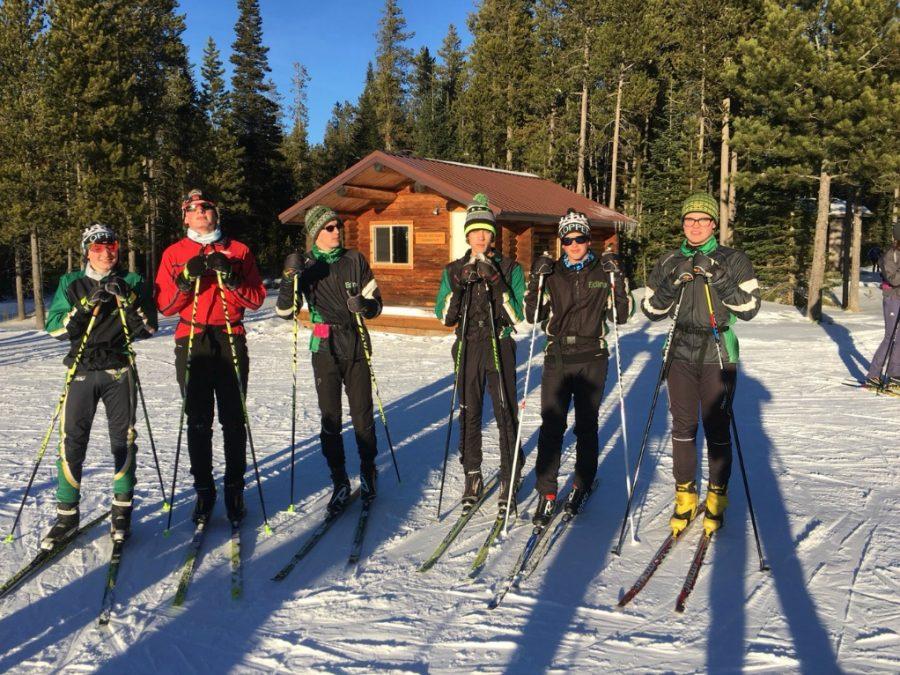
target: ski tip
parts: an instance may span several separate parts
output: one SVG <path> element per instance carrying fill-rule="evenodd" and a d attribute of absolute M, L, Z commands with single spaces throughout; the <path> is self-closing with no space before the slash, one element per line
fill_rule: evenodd
<path fill-rule="evenodd" d="M 163 513 L 167 513 L 171 510 L 171 506 L 169 502 L 165 501 L 164 502 L 162 508 Z"/>
<path fill-rule="evenodd" d="M 13 534 L 9 533 L 4 539 L 4 543 L 9 544 L 14 542 Z"/>

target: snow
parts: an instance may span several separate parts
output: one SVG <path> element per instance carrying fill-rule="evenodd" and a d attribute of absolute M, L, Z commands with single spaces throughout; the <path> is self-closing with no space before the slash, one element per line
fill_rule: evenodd
<path fill-rule="evenodd" d="M 494 587 L 507 574 L 531 529 L 539 391 L 529 397 L 523 439 L 528 455 L 519 520 L 474 583 L 465 576 L 493 516 L 493 498 L 430 573 L 416 572 L 454 520 L 463 481 L 454 446 L 448 468 L 443 522 L 434 522 L 452 377 L 451 338 L 374 334 L 375 365 L 403 480 L 398 486 L 379 420 L 380 489 L 358 567 L 345 568 L 358 506 L 339 521 L 306 559 L 282 582 L 270 581 L 321 518 L 330 483 L 318 446 L 318 414 L 308 357 L 304 351 L 298 371 L 297 513 L 286 513 L 290 475 L 291 325 L 274 317 L 271 300 L 248 320 L 251 367 L 248 402 L 273 536 L 265 536 L 252 470 L 248 474 L 243 600 L 229 597 L 228 528 L 219 505 L 182 612 L 169 609 L 180 565 L 193 530 L 189 519 L 193 498 L 183 447 L 171 537 L 165 537 L 159 487 L 141 418 L 138 501 L 133 535 L 124 552 L 110 631 L 95 627 L 111 544 L 102 527 L 0 603 L 0 671 L 203 672 L 538 672 L 552 670 L 655 672 L 897 672 L 900 668 L 900 443 L 900 401 L 843 386 L 842 380 L 861 377 L 883 333 L 879 291 L 864 286 L 861 314 L 827 309 L 828 320 L 815 326 L 789 307 L 766 304 L 755 321 L 737 326 L 743 362 L 735 409 L 763 546 L 772 573 L 760 573 L 737 460 L 726 526 L 714 542 L 683 616 L 672 610 L 698 533 L 678 546 L 640 595 L 623 612 L 616 609 L 617 598 L 633 582 L 665 535 L 672 497 L 670 442 L 665 388 L 660 399 L 634 501 L 639 543 L 626 542 L 621 558 L 611 555 L 626 498 L 614 366 L 600 414 L 600 491 L 532 577 L 496 610 L 486 609 Z M 4 444 L 0 448 L 0 528 L 8 532 L 62 385 L 64 345 L 25 325 L 0 328 L 0 401 Z M 180 401 L 174 375 L 171 320 L 157 338 L 137 344 L 138 361 L 167 489 L 172 475 Z M 657 374 L 666 323 L 649 324 L 637 314 L 620 332 L 633 466 Z M 54 514 L 53 447 L 45 456 L 13 543 L 1 548 L 0 575 L 4 580 L 33 555 Z M 85 520 L 108 506 L 112 473 L 102 409 L 96 422 L 84 478 L 82 513 Z M 498 465 L 496 427 L 485 424 L 485 472 Z M 517 335 L 520 392 L 529 333 L 526 326 Z M 574 460 L 571 434 L 566 440 L 562 477 L 571 473 Z M 352 432 L 345 426 L 349 469 L 357 469 Z M 530 382 L 540 383 L 540 356 Z"/>

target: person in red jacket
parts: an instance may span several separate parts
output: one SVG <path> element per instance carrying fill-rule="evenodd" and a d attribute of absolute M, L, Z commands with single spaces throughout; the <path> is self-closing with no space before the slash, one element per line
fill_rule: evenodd
<path fill-rule="evenodd" d="M 222 429 L 226 466 L 224 480 L 225 503 L 228 519 L 234 524 L 239 523 L 245 512 L 243 497 L 247 437 L 241 396 L 246 394 L 249 361 L 242 319 L 246 309 L 254 310 L 260 307 L 265 297 L 265 291 L 253 256 L 246 245 L 223 234 L 220 228 L 218 207 L 198 190 L 192 190 L 181 205 L 187 236 L 168 247 L 163 253 L 156 279 L 155 298 L 160 312 L 166 316 L 179 315 L 180 320 L 175 333 L 176 374 L 186 405 L 188 450 L 197 499 L 193 515 L 195 523 L 207 520 L 217 497 L 212 470 L 212 427 L 215 401 Z M 234 335 L 234 344 L 240 371 L 240 383 L 236 378 L 227 332 L 223 296 Z M 188 343 L 193 328 L 192 348 L 188 354 Z M 225 288 L 218 287 L 219 273 Z"/>

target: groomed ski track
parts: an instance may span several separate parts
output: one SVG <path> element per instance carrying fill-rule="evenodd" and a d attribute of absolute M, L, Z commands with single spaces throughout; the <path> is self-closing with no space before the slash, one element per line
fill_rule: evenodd
<path fill-rule="evenodd" d="M 477 582 L 464 577 L 497 509 L 490 498 L 430 573 L 415 573 L 454 520 L 463 484 L 454 434 L 441 524 L 434 519 L 452 374 L 449 337 L 427 338 L 373 333 L 374 361 L 404 483 L 397 485 L 379 420 L 379 495 L 357 569 L 346 570 L 356 517 L 344 517 L 283 583 L 269 581 L 321 519 L 331 489 L 318 442 L 318 413 L 308 356 L 304 352 L 298 371 L 297 513 L 285 514 L 289 494 L 291 325 L 274 317 L 272 295 L 262 310 L 248 315 L 250 367 L 248 400 L 273 535 L 262 535 L 258 495 L 248 470 L 247 517 L 242 531 L 244 594 L 240 602 L 230 599 L 229 526 L 218 506 L 183 611 L 168 611 L 184 552 L 192 533 L 190 476 L 183 452 L 171 536 L 163 537 L 165 517 L 142 419 L 138 425 L 139 462 L 135 523 L 118 578 L 115 607 L 108 630 L 96 629 L 111 544 L 106 526 L 95 528 L 55 563 L 0 602 L 0 672 L 372 672 L 539 672 L 568 668 L 584 672 L 898 672 L 900 659 L 900 401 L 841 385 L 847 378 L 861 378 L 883 332 L 879 291 L 864 286 L 860 315 L 827 308 L 827 321 L 817 327 L 792 308 L 767 303 L 754 321 L 736 325 L 743 360 L 735 405 L 764 550 L 772 573 L 760 574 L 736 460 L 725 528 L 717 534 L 683 616 L 672 611 L 700 529 L 673 552 L 632 605 L 617 611 L 617 600 L 641 572 L 666 533 L 672 487 L 667 397 L 664 388 L 634 501 L 639 545 L 627 539 L 620 559 L 611 554 L 626 500 L 614 368 L 610 368 L 600 419 L 600 489 L 534 574 L 495 611 L 486 609 L 493 585 L 507 573 L 531 530 L 539 387 L 532 391 L 522 438 L 527 455 L 518 524 L 493 550 Z M 0 324 L 0 527 L 6 535 L 63 380 L 63 345 L 26 325 Z M 158 337 L 136 344 L 138 364 L 167 488 L 172 472 L 180 401 L 174 375 L 172 321 L 165 321 Z M 666 322 L 651 324 L 638 313 L 620 331 L 633 460 L 658 368 Z M 7 578 L 33 555 L 53 515 L 54 453 L 51 448 L 44 460 L 14 542 L 1 548 L 0 577 Z M 102 405 L 93 428 L 83 483 L 83 519 L 108 508 L 112 470 Z M 485 424 L 485 474 L 498 465 L 496 426 Z M 345 407 L 345 442 L 351 481 L 358 485 L 358 461 Z M 517 354 L 520 393 L 529 332 L 519 329 Z M 215 429 L 216 476 L 221 480 L 221 433 Z M 540 383 L 541 357 L 537 357 L 531 382 Z M 568 454 L 562 473 L 572 472 L 574 453 Z"/>

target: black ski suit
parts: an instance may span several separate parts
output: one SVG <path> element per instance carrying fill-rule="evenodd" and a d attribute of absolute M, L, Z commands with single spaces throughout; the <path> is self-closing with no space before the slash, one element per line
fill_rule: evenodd
<path fill-rule="evenodd" d="M 697 466 L 696 436 L 698 428 L 698 409 L 706 437 L 710 485 L 727 486 L 731 471 L 732 457 L 728 410 L 724 406 L 726 394 L 733 400 L 737 380 L 738 342 L 732 327 L 736 319 L 751 320 L 760 309 L 759 285 L 749 259 L 743 252 L 718 245 L 714 237 L 701 247 L 693 248 L 686 244 L 663 255 L 650 273 L 642 306 L 645 316 L 654 321 L 673 316 L 676 324 L 670 347 L 667 379 L 672 419 L 673 471 L 677 484 L 696 480 Z M 706 296 L 707 278 L 699 276 L 681 286 L 675 286 L 673 272 L 684 259 L 699 251 L 712 258 L 723 270 L 709 281 L 709 291 L 722 342 L 723 369 L 719 364 L 719 356 L 710 326 L 710 317 Z M 674 313 L 680 295 L 682 299 L 677 318 Z"/>
<path fill-rule="evenodd" d="M 301 273 L 296 306 L 299 312 L 305 295 L 313 325 L 310 348 L 321 420 L 320 441 L 333 481 L 338 482 L 347 479 L 342 431 L 341 387 L 346 390 L 362 473 L 374 470 L 377 447 L 373 410 L 371 374 L 363 349 L 363 338 L 371 355 L 371 344 L 367 330 L 359 326 L 356 316 L 348 309 L 347 300 L 352 295 L 361 294 L 365 300 L 362 318 L 372 319 L 380 315 L 382 308 L 381 294 L 368 263 L 359 251 L 352 249 L 337 249 L 324 253 L 314 247 L 312 254 L 316 262 Z M 282 281 L 276 307 L 277 314 L 286 319 L 293 318 L 293 280 L 286 276 Z"/>
<path fill-rule="evenodd" d="M 541 387 L 541 411 L 542 423 L 539 435 L 536 468 L 536 490 L 543 495 L 556 495 L 562 445 L 570 402 L 574 400 L 576 445 L 575 486 L 586 490 L 591 486 L 597 471 L 599 450 L 598 435 L 598 413 L 604 391 L 609 353 L 606 341 L 607 321 L 612 319 L 609 273 L 603 271 L 599 259 L 594 257 L 582 266 L 567 267 L 561 260 L 555 261 L 551 273 L 545 276 L 541 312 L 535 319 L 540 321 L 547 336 Z M 615 276 L 616 319 L 619 324 L 625 323 L 631 313 L 631 302 L 624 277 L 620 273 Z M 534 321 L 538 302 L 537 292 L 538 276 L 532 275 L 525 299 L 526 317 Z"/>

